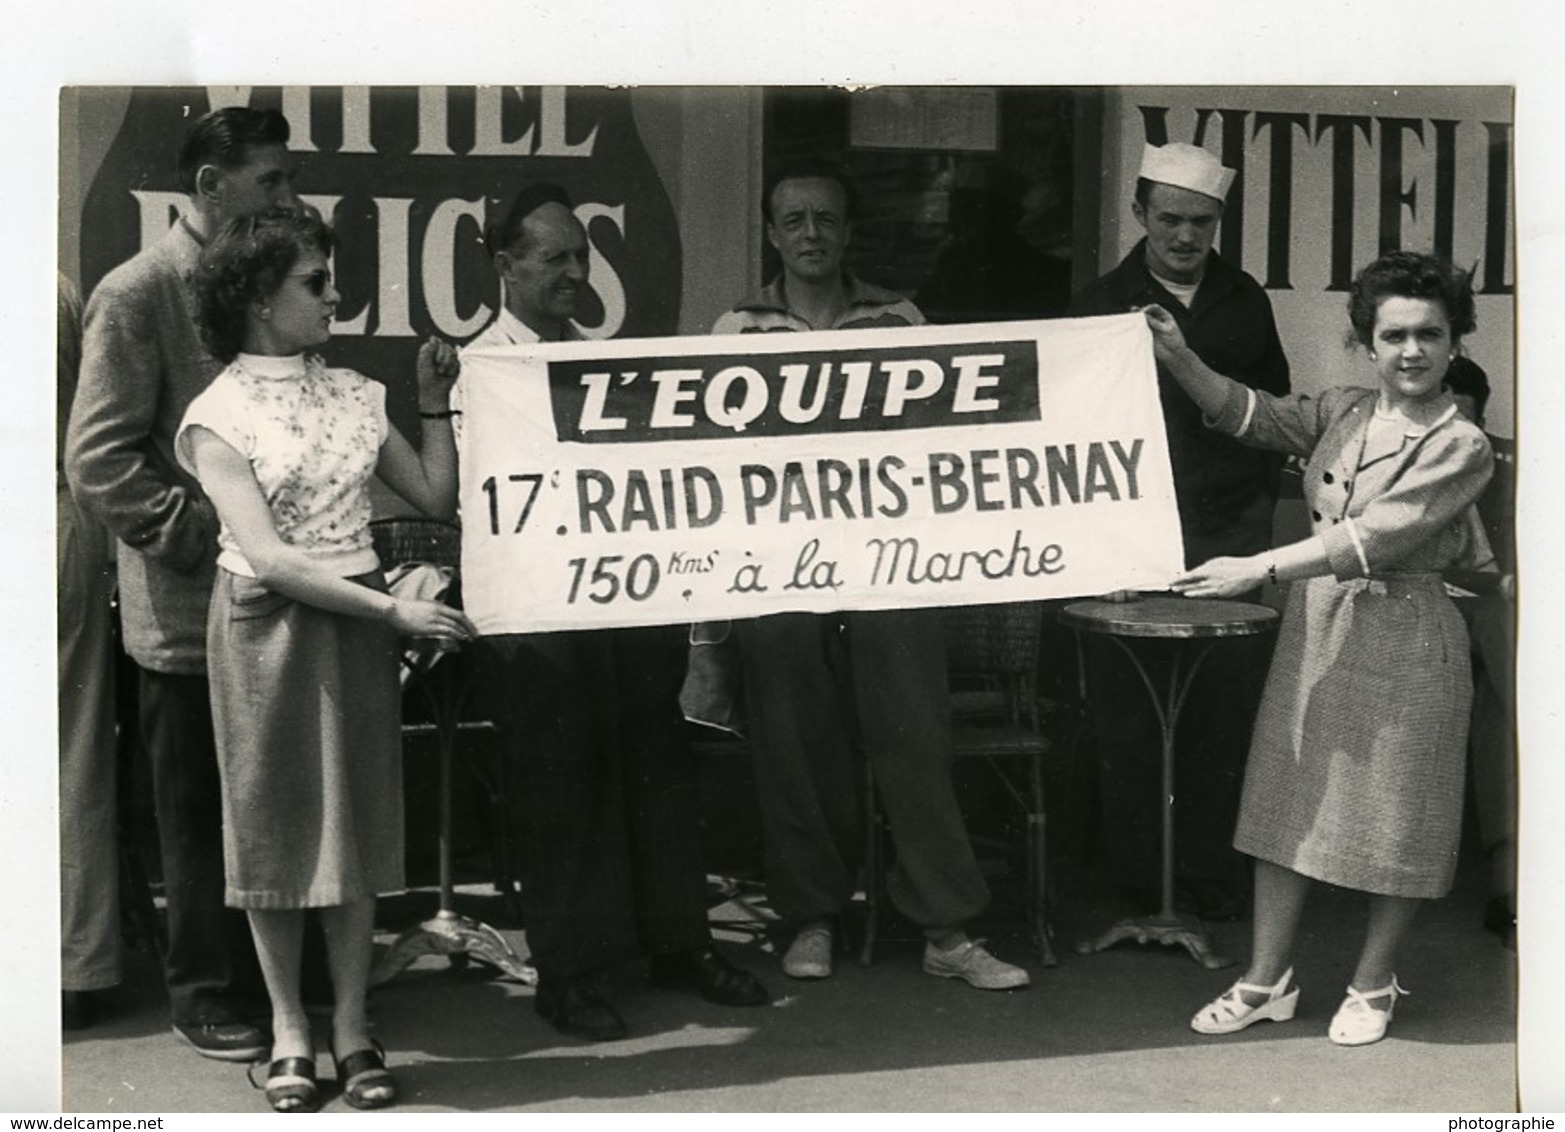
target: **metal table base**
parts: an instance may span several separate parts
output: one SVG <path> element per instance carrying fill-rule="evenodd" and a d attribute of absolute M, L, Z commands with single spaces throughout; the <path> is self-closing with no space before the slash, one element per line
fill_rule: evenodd
<path fill-rule="evenodd" d="M 459 682 L 450 674 L 451 664 L 437 681 L 432 675 L 441 649 L 417 649 L 403 657 L 411 682 L 420 686 L 430 710 L 433 723 L 405 726 L 403 734 L 434 734 L 439 752 L 439 909 L 433 918 L 403 932 L 371 971 L 370 985 L 376 987 L 390 980 L 411 963 L 425 955 L 448 955 L 454 967 L 463 965 L 471 956 L 528 985 L 537 984 L 537 972 L 519 957 L 495 928 L 453 910 L 454 890 L 451 847 L 452 767 L 458 735 L 463 731 L 493 731 L 492 723 L 461 721 L 462 709 L 471 685 L 471 678 Z"/>
<path fill-rule="evenodd" d="M 1161 746 L 1161 851 L 1160 906 L 1155 915 L 1121 920 L 1099 935 L 1076 945 L 1077 954 L 1092 954 L 1127 940 L 1182 947 L 1207 970 L 1231 966 L 1234 961 L 1215 952 L 1200 920 L 1176 912 L 1174 892 L 1175 796 L 1175 736 L 1185 701 L 1202 664 L 1218 639 L 1260 634 L 1275 629 L 1277 614 L 1270 608 L 1249 603 L 1164 597 L 1155 597 L 1120 603 L 1094 601 L 1075 603 L 1062 611 L 1060 620 L 1078 630 L 1106 635 L 1125 654 L 1147 691 L 1159 723 Z M 1171 660 L 1167 687 L 1161 691 L 1153 682 L 1144 662 L 1126 639 L 1202 640 L 1187 668 L 1182 653 L 1176 651 Z"/>

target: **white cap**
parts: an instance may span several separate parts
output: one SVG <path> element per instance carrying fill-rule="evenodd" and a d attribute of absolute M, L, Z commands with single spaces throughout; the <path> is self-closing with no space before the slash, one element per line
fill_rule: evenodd
<path fill-rule="evenodd" d="M 1183 143 L 1171 143 L 1161 146 L 1145 145 L 1139 175 L 1149 180 L 1185 189 L 1223 201 L 1236 174 L 1235 170 L 1223 166 L 1217 158 L 1203 148 Z"/>

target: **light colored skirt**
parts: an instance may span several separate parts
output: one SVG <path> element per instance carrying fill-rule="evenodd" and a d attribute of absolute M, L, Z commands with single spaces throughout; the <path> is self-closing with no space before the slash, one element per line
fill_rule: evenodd
<path fill-rule="evenodd" d="M 397 638 L 390 628 L 373 620 L 328 612 L 272 592 L 257 581 L 219 569 L 208 622 L 209 673 L 221 779 L 227 905 L 249 909 L 286 909 L 341 905 L 405 887 Z M 385 582 L 378 571 L 352 580 L 384 592 Z"/>
<path fill-rule="evenodd" d="M 1461 826 L 1469 712 L 1472 694 L 1468 637 L 1462 619 L 1434 574 L 1418 574 L 1340 582 L 1318 577 L 1293 587 L 1252 740 L 1234 846 L 1241 851 L 1327 883 L 1378 894 L 1423 898 L 1444 896 L 1454 877 Z"/>

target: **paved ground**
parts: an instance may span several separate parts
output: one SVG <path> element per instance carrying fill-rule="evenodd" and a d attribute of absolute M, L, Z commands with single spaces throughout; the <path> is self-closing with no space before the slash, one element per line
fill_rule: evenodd
<path fill-rule="evenodd" d="M 562 1038 L 532 1013 L 530 988 L 425 957 L 372 996 L 373 1021 L 404 1087 L 403 1111 L 1365 1111 L 1497 1112 L 1517 1108 L 1515 955 L 1481 929 L 1482 878 L 1465 866 L 1452 896 L 1427 910 L 1398 974 L 1412 993 L 1400 1005 L 1388 1040 L 1352 1051 L 1329 1044 L 1324 1031 L 1349 976 L 1361 929 L 1362 903 L 1354 894 L 1321 888 L 1308 908 L 1296 975 L 1303 989 L 1299 1018 L 1221 1038 L 1200 1038 L 1185 1026 L 1194 1009 L 1226 987 L 1234 971 L 1205 972 L 1180 952 L 1129 945 L 1093 957 L 1071 954 L 1068 943 L 1107 923 L 1119 911 L 1091 878 L 1065 872 L 1058 917 L 1061 965 L 1045 971 L 1024 951 L 1015 914 L 1001 908 L 985 926 L 997 951 L 1031 966 L 1035 985 L 1023 992 L 990 994 L 920 974 L 915 942 L 887 941 L 869 969 L 843 958 L 837 976 L 825 983 L 795 984 L 778 973 L 769 941 L 737 924 L 735 905 L 718 908 L 719 937 L 735 958 L 763 975 L 779 997 L 771 1007 L 734 1011 L 645 986 L 639 968 L 616 971 L 610 989 L 633 1033 L 625 1042 L 592 1045 Z M 172 1038 L 152 958 L 135 955 L 113 1020 L 68 1038 L 63 1049 L 64 1109 L 81 1112 L 263 1112 L 266 1104 L 239 1067 L 200 1059 Z M 434 910 L 434 893 L 424 890 L 382 903 L 380 943 Z M 503 925 L 503 910 L 482 888 L 463 888 L 461 909 Z M 1241 957 L 1247 945 L 1247 923 L 1218 926 L 1217 943 Z M 526 947 L 521 931 L 504 931 L 519 951 Z M 333 1089 L 326 1110 L 347 1111 Z"/>

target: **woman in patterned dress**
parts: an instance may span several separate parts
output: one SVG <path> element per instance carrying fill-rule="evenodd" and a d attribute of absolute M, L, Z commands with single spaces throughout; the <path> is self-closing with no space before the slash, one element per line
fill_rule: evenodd
<path fill-rule="evenodd" d="M 427 514 L 450 518 L 456 506 L 456 465 L 447 400 L 458 366 L 450 345 L 432 339 L 419 349 L 417 367 L 424 444 L 418 453 L 386 418 L 384 385 L 305 353 L 326 343 L 338 298 L 329 273 L 332 234 L 313 210 L 278 210 L 233 223 L 205 251 L 196 281 L 199 314 L 208 348 L 229 366 L 190 406 L 178 435 L 178 458 L 197 475 L 221 518 L 219 566 L 208 623 L 210 677 L 223 795 L 226 902 L 247 911 L 273 1011 L 273 1044 L 265 1094 L 276 1111 L 307 1111 L 319 1104 L 311 1029 L 299 992 L 304 909 L 319 909 L 334 988 L 331 1046 L 345 1101 L 362 1109 L 392 1104 L 396 1091 L 379 1046 L 369 1036 L 365 1006 L 376 894 L 404 887 L 399 732 L 398 635 L 468 639 L 474 629 L 462 613 L 437 602 L 395 599 L 388 594 L 370 538 L 368 482 L 374 473 Z"/>
<path fill-rule="evenodd" d="M 1368 265 L 1355 281 L 1348 302 L 1353 335 L 1367 350 L 1378 380 L 1376 389 L 1344 387 L 1281 398 L 1251 391 L 1209 370 L 1186 347 L 1176 323 L 1158 306 L 1146 309 L 1158 357 L 1218 428 L 1252 444 L 1308 458 L 1303 485 L 1314 533 L 1303 541 L 1250 557 L 1214 559 L 1179 576 L 1172 588 L 1192 597 L 1229 597 L 1269 581 L 1294 581 L 1253 737 L 1234 846 L 1255 858 L 1254 952 L 1244 977 L 1190 1021 L 1200 1033 L 1230 1033 L 1261 1020 L 1291 1020 L 1299 997 L 1289 958 L 1312 879 L 1368 893 L 1368 929 L 1351 982 L 1327 1032 L 1334 1043 L 1360 1046 L 1383 1038 L 1401 989 L 1393 962 L 1421 901 L 1445 895 L 1453 879 L 1460 828 L 1471 683 L 1466 629 L 1441 584 L 1440 570 L 1476 562 L 1485 549 L 1468 518 L 1493 469 L 1484 434 L 1460 415 L 1443 379 L 1461 338 L 1475 326 L 1469 278 L 1435 257 L 1396 251 Z"/>

